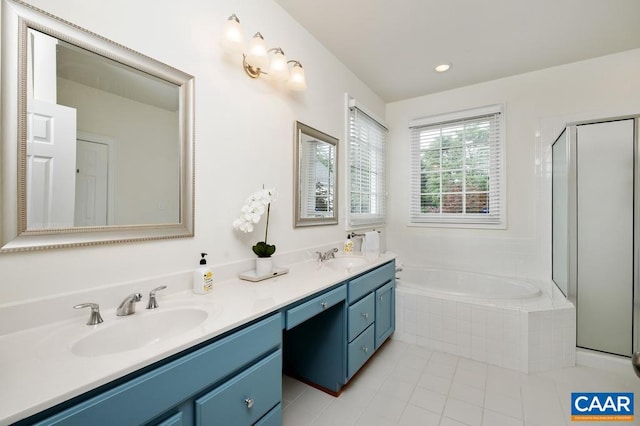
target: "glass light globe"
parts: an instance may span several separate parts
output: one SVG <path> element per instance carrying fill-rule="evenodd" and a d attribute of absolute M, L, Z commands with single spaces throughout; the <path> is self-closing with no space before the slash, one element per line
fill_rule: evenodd
<path fill-rule="evenodd" d="M 289 77 L 289 70 L 286 57 L 281 49 L 277 48 L 271 60 L 270 67 L 268 72 L 271 79 L 278 81 L 286 81 Z"/>
<path fill-rule="evenodd" d="M 299 91 L 303 91 L 307 89 L 304 70 L 299 62 L 295 62 L 290 72 L 289 80 L 287 82 L 287 86 L 290 90 Z"/>
<path fill-rule="evenodd" d="M 266 70 L 269 64 L 267 53 L 267 48 L 264 39 L 258 31 L 253 37 L 249 44 L 246 58 L 246 62 L 250 65 L 255 68 L 259 68 L 262 70 Z"/>
<path fill-rule="evenodd" d="M 220 43 L 223 49 L 228 53 L 242 53 L 244 50 L 244 44 L 242 27 L 235 14 L 229 17 L 224 26 L 223 31 L 223 36 Z"/>

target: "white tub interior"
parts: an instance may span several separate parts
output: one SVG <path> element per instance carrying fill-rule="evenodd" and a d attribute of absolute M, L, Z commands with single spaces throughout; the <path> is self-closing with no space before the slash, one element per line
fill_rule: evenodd
<path fill-rule="evenodd" d="M 399 274 L 398 286 L 417 291 L 444 293 L 457 297 L 468 298 L 499 299 L 528 299 L 540 296 L 542 292 L 538 286 L 526 281 L 490 275 L 450 270 L 419 267 L 404 267 Z"/>

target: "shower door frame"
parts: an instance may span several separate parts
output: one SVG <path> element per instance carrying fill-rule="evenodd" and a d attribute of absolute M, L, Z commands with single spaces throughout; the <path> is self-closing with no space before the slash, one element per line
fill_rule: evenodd
<path fill-rule="evenodd" d="M 578 303 L 577 286 L 578 257 L 577 250 L 577 212 L 577 130 L 579 125 L 585 125 L 632 119 L 633 123 L 633 217 L 633 236 L 632 241 L 633 247 L 632 276 L 633 280 L 632 289 L 633 302 L 631 323 L 632 327 L 632 353 L 640 351 L 640 217 L 640 168 L 639 155 L 640 115 L 631 115 L 567 123 L 551 145 L 552 155 L 553 157 L 553 147 L 566 130 L 567 148 L 566 156 L 568 180 L 567 236 L 566 234 L 568 251 L 567 256 L 567 279 L 568 287 L 566 297 L 577 307 Z M 554 239 L 553 218 L 553 171 L 551 177 L 551 220 L 552 280 L 561 292 L 559 285 L 553 280 Z M 585 349 L 603 353 L 610 354 L 596 349 Z M 576 322 L 576 344 L 578 327 Z"/>
<path fill-rule="evenodd" d="M 634 199 L 633 216 L 634 220 L 633 231 L 633 265 L 634 269 L 633 274 L 633 306 L 632 313 L 633 317 L 632 334 L 632 353 L 640 351 L 640 250 L 640 219 L 638 216 L 640 213 L 640 163 L 639 159 L 640 151 L 640 116 L 634 116 L 634 132 L 633 136 L 634 154 Z"/>

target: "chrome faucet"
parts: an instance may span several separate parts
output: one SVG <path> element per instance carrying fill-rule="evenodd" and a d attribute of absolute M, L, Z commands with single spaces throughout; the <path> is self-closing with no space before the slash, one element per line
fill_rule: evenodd
<path fill-rule="evenodd" d="M 149 300 L 146 309 L 154 309 L 158 308 L 158 306 L 156 298 L 156 292 L 167 288 L 167 286 L 163 285 L 164 286 L 157 287 L 150 291 L 149 296 Z"/>
<path fill-rule="evenodd" d="M 125 316 L 130 315 L 135 313 L 135 303 L 140 301 L 142 298 L 142 294 L 138 293 L 134 293 L 127 296 L 118 307 L 116 312 L 117 316 Z"/>
<path fill-rule="evenodd" d="M 319 252 L 315 252 L 318 256 L 317 260 L 321 262 L 326 260 L 335 258 L 335 253 L 339 252 L 338 248 L 333 248 L 323 253 Z"/>

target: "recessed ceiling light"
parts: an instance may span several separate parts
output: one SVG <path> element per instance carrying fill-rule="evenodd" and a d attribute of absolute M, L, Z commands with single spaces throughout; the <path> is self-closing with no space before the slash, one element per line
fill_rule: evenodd
<path fill-rule="evenodd" d="M 448 71 L 451 67 L 452 64 L 450 63 L 443 63 L 445 64 L 440 64 L 435 67 L 434 70 L 439 73 L 442 73 Z"/>

